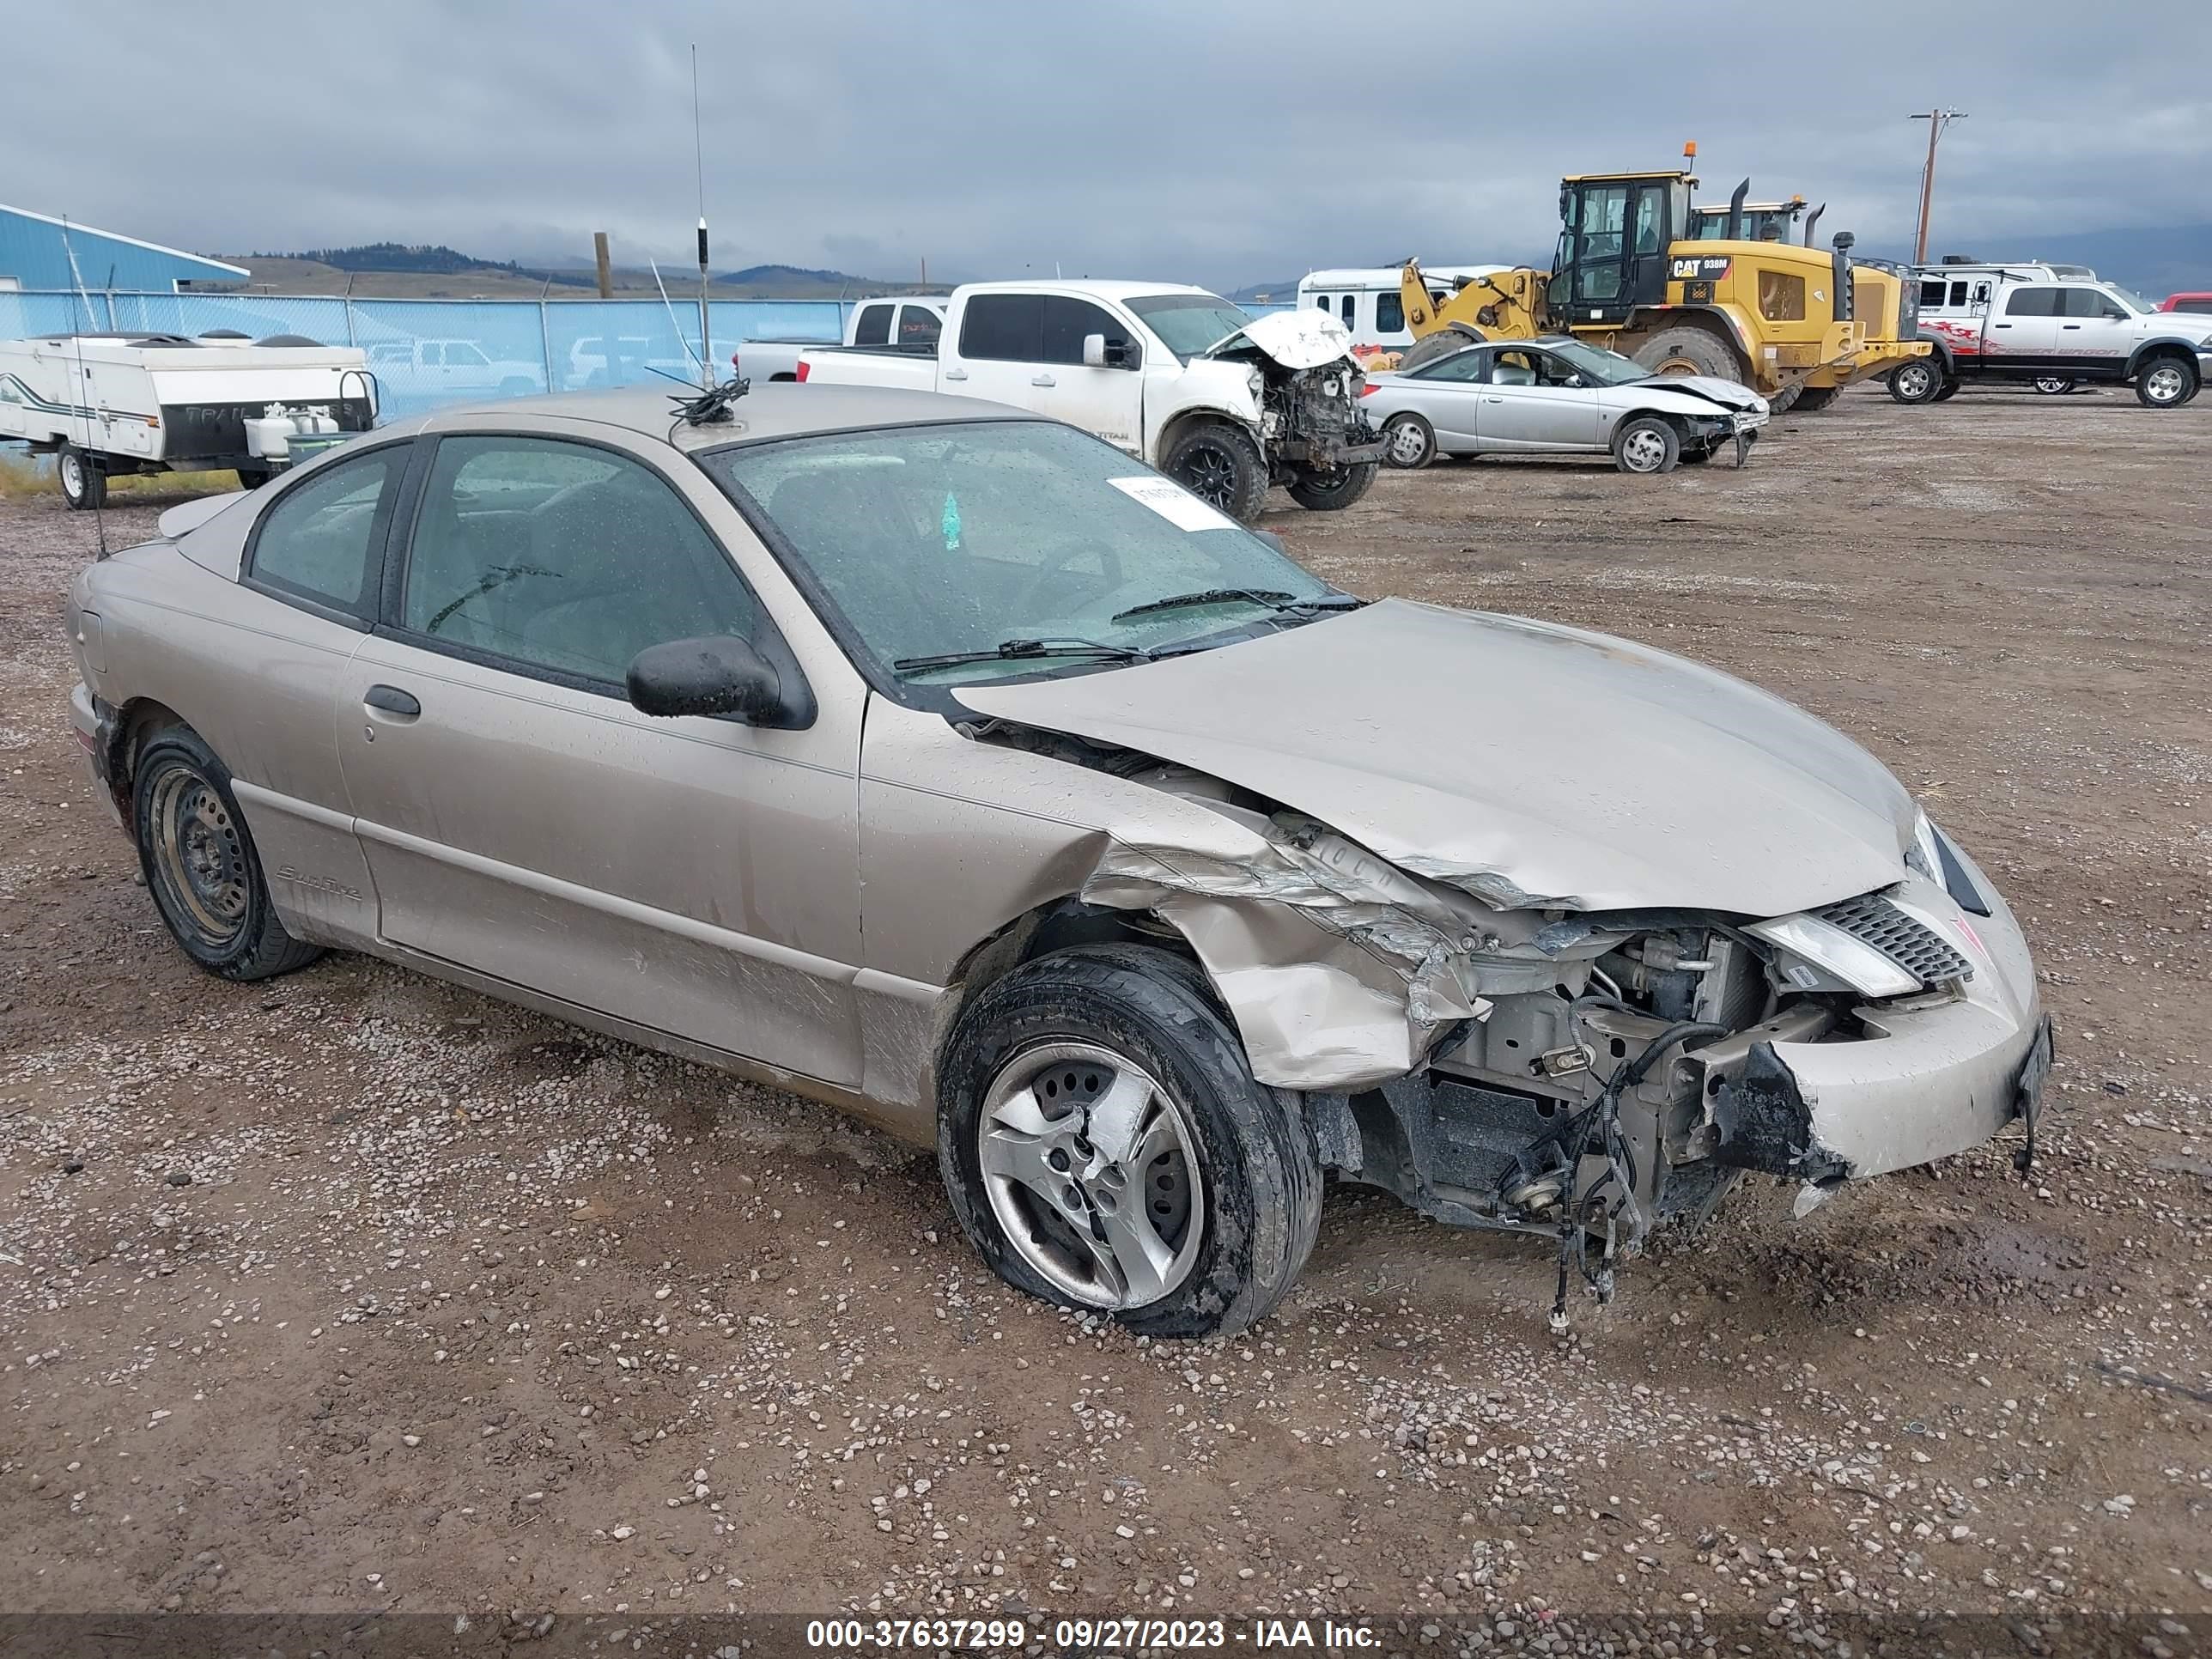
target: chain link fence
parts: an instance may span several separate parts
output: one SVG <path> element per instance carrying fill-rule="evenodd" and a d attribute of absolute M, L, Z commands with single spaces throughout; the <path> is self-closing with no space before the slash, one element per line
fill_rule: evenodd
<path fill-rule="evenodd" d="M 842 338 L 852 301 L 712 301 L 702 346 L 701 301 L 691 299 L 495 301 L 393 300 L 206 293 L 0 291 L 0 338 L 110 331 L 266 340 L 276 337 L 362 349 L 379 382 L 383 416 L 395 420 L 453 403 L 672 380 L 696 384 L 702 353 L 720 379 L 747 340 L 834 343 Z M 1256 304 L 1246 308 L 1255 315 L 1291 307 Z"/>

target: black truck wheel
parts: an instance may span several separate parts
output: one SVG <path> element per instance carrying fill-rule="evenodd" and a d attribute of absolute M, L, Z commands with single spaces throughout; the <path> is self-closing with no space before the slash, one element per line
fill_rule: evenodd
<path fill-rule="evenodd" d="M 1302 507 L 1315 511 L 1334 511 L 1348 507 L 1367 494 L 1380 468 L 1377 461 L 1349 464 L 1330 471 L 1302 471 L 1295 474 L 1285 487 L 1289 495 Z"/>
<path fill-rule="evenodd" d="M 1798 412 L 1814 412 L 1828 408 L 1840 397 L 1843 388 L 1839 386 L 1816 387 L 1808 386 L 1801 389 L 1794 406 Z"/>
<path fill-rule="evenodd" d="M 1260 518 L 1269 482 L 1267 465 L 1256 443 L 1244 429 L 1224 421 L 1200 420 L 1189 424 L 1176 435 L 1162 459 L 1161 471 L 1203 500 L 1243 524 L 1255 523 Z"/>
<path fill-rule="evenodd" d="M 2176 352 L 2154 356 L 2144 364 L 2136 380 L 2136 390 L 2139 401 L 2146 406 L 2160 409 L 2180 407 L 2193 399 L 2198 391 L 2199 380 L 2195 363 Z"/>
<path fill-rule="evenodd" d="M 1680 326 L 1660 331 L 1634 352 L 1634 361 L 1656 375 L 1695 374 L 1750 385 L 1747 371 L 1732 345 L 1709 330 L 1692 326 Z M 1778 413 L 1781 406 L 1770 398 Z"/>

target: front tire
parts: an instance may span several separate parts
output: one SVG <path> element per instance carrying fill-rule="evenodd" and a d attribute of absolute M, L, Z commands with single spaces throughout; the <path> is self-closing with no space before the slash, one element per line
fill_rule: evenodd
<path fill-rule="evenodd" d="M 1243 524 L 1258 522 L 1269 483 L 1267 464 L 1256 443 L 1244 429 L 1223 421 L 1198 421 L 1180 432 L 1162 459 L 1161 471 L 1198 496 Z"/>
<path fill-rule="evenodd" d="M 1379 470 L 1378 462 L 1367 461 L 1346 465 L 1330 471 L 1303 471 L 1293 476 L 1286 486 L 1287 494 L 1301 507 L 1316 511 L 1338 511 L 1350 507 L 1368 493 Z"/>
<path fill-rule="evenodd" d="M 1406 412 L 1391 416 L 1383 426 L 1381 436 L 1384 450 L 1383 462 L 1397 470 L 1417 470 L 1427 465 L 1437 457 L 1437 447 L 1432 426 L 1418 413 Z"/>
<path fill-rule="evenodd" d="M 1294 1284 L 1318 1233 L 1322 1186 L 1316 1152 L 1291 1099 L 1254 1081 L 1240 1044 L 1193 964 L 1149 947 L 1102 945 L 1049 955 L 1018 969 L 984 991 L 954 1027 L 941 1076 L 939 1143 L 940 1170 L 957 1221 L 977 1251 L 1008 1284 L 1059 1306 L 1107 1313 L 1138 1333 L 1164 1338 L 1233 1334 L 1273 1310 Z"/>
<path fill-rule="evenodd" d="M 1671 472 L 1679 463 L 1680 454 L 1680 438 L 1672 424 L 1662 419 L 1648 416 L 1632 418 L 1623 424 L 1614 435 L 1613 451 L 1618 469 L 1626 473 L 1652 476 Z"/>
<path fill-rule="evenodd" d="M 228 772 L 198 734 L 182 726 L 163 730 L 148 742 L 138 757 L 133 776 L 133 824 L 147 888 L 175 940 L 193 961 L 210 973 L 232 981 L 259 980 L 294 970 L 317 958 L 321 950 L 289 936 L 276 915 L 251 833 L 233 795 Z"/>
<path fill-rule="evenodd" d="M 2192 400 L 2199 389 L 2198 374 L 2194 364 L 2178 356 L 2160 356 L 2146 364 L 2136 380 L 2136 389 L 2139 402 L 2148 407 L 2161 409 L 2179 408 Z"/>
<path fill-rule="evenodd" d="M 1935 401 L 1943 391 L 1947 379 L 1932 360 L 1916 359 L 1902 365 L 1892 373 L 1888 380 L 1888 390 L 1893 398 L 1900 404 L 1916 405 Z"/>
<path fill-rule="evenodd" d="M 58 481 L 67 506 L 73 510 L 95 510 L 104 503 L 107 488 L 107 474 L 96 456 L 73 445 L 65 445 L 59 452 L 57 463 Z"/>

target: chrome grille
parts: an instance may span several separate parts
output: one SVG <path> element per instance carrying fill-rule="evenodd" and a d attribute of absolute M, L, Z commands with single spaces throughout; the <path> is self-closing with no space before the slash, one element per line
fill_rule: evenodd
<path fill-rule="evenodd" d="M 1879 895 L 1867 894 L 1838 902 L 1810 913 L 1878 951 L 1927 986 L 1972 978 L 1973 965 L 1930 929 Z"/>

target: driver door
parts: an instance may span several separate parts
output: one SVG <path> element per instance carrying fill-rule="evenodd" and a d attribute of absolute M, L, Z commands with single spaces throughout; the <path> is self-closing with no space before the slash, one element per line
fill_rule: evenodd
<path fill-rule="evenodd" d="M 629 660 L 647 645 L 705 635 L 738 635 L 770 649 L 781 638 L 708 523 L 735 520 L 704 480 L 602 442 L 510 433 L 441 436 L 417 466 L 419 495 L 398 575 L 387 579 L 382 622 L 351 659 L 338 703 L 339 755 L 385 939 L 416 952 L 617 1018 L 830 1083 L 857 1084 L 861 1061 L 851 981 L 860 958 L 856 808 L 860 686 L 819 685 L 814 721 L 804 730 L 767 730 L 720 717 L 651 718 L 630 705 L 622 684 Z"/>
<path fill-rule="evenodd" d="M 1590 448 L 1599 445 L 1601 418 L 1597 395 L 1592 390 L 1565 384 L 1573 374 L 1560 361 L 1540 350 L 1514 347 L 1497 351 L 1478 415 L 1478 430 L 1485 449 L 1532 451 Z"/>

